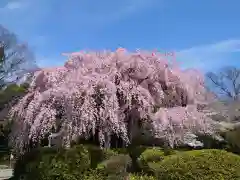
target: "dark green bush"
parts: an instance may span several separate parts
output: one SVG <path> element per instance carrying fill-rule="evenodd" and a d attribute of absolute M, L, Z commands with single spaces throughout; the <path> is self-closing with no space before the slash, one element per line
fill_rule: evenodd
<path fill-rule="evenodd" d="M 14 175 L 15 179 L 19 179 L 20 176 L 23 175 L 25 176 L 26 180 L 33 180 L 31 179 L 40 180 L 77 180 L 82 178 L 84 172 L 90 168 L 90 157 L 87 149 L 83 146 L 79 145 L 67 150 L 61 150 L 57 151 L 51 148 L 42 148 L 33 150 L 25 154 L 19 158 L 15 166 L 14 171 Z"/>
<path fill-rule="evenodd" d="M 118 154 L 128 154 L 128 149 L 126 148 L 112 148 L 112 150 Z"/>
<path fill-rule="evenodd" d="M 178 153 L 178 154 L 165 157 L 161 162 L 155 163 L 149 163 L 150 168 L 153 170 L 157 179 L 166 180 L 240 180 L 240 156 L 222 150 L 210 149 L 208 150 L 196 150 Z"/>
<path fill-rule="evenodd" d="M 40 164 L 40 162 L 45 161 L 45 164 L 49 164 L 50 163 L 52 158 L 54 158 L 54 157 L 57 152 L 56 150 L 49 148 L 43 148 L 39 149 L 33 149 L 32 151 L 28 152 L 27 152 L 23 155 L 19 157 L 18 158 L 15 164 L 14 169 L 14 178 L 17 180 L 21 177 L 19 176 L 26 176 L 26 179 L 32 179 L 30 178 L 38 179 L 38 178 L 42 172 L 38 168 Z"/>
<path fill-rule="evenodd" d="M 109 157 L 111 158 L 102 162 L 98 165 L 97 170 L 102 174 L 108 179 L 113 179 L 118 177 L 119 180 L 126 178 L 127 174 L 127 171 L 131 164 L 131 159 L 128 155 L 120 154 L 115 156 Z"/>
<path fill-rule="evenodd" d="M 150 162 L 158 162 L 162 160 L 163 160 L 164 156 L 164 151 L 160 148 L 154 147 L 156 148 L 149 148 L 147 149 L 139 156 L 138 161 L 139 167 L 145 172 L 150 172 L 150 170 L 148 164 Z"/>
<path fill-rule="evenodd" d="M 155 177 L 146 175 L 131 174 L 129 176 L 129 180 L 157 180 Z"/>
<path fill-rule="evenodd" d="M 77 180 L 82 178 L 84 172 L 88 170 L 90 168 L 91 162 L 89 153 L 87 149 L 87 148 L 82 145 L 78 145 L 57 154 L 51 163 L 52 170 L 46 175 L 49 177 L 51 177 L 51 179 L 66 180 Z"/>
<path fill-rule="evenodd" d="M 160 162 L 166 156 L 176 154 L 178 151 L 173 150 L 169 148 L 151 147 L 152 148 L 148 147 L 139 157 L 138 160 L 138 164 L 142 171 L 146 173 L 152 173 L 151 169 L 149 167 L 148 163 L 153 162 Z"/>
<path fill-rule="evenodd" d="M 105 174 L 100 171 L 95 169 L 92 169 L 84 173 L 84 176 L 82 180 L 106 180 L 106 178 Z"/>
<path fill-rule="evenodd" d="M 238 127 L 234 129 L 226 132 L 223 135 L 223 136 L 227 143 L 227 148 L 226 148 L 227 150 L 235 153 L 240 154 L 240 140 L 239 142 L 240 136 L 240 127 Z"/>
<path fill-rule="evenodd" d="M 108 163 L 115 161 L 110 157 L 116 156 L 118 152 L 108 149 L 100 149 L 99 147 L 91 145 L 76 145 L 69 149 L 62 149 L 56 150 L 52 148 L 44 147 L 45 148 L 34 149 L 30 152 L 26 153 L 18 159 L 14 169 L 14 175 L 15 179 L 19 179 L 20 175 L 24 175 L 27 180 L 74 180 L 98 177 L 97 179 L 101 179 L 101 177 L 106 177 L 105 175 L 110 173 L 114 167 L 110 166 L 109 170 L 100 171 L 98 170 L 94 170 L 100 162 L 106 163 L 106 167 L 108 167 Z M 120 167 L 124 168 L 124 163 L 121 163 L 122 161 L 119 162 Z M 125 162 L 126 160 L 125 155 L 122 160 Z M 111 160 L 109 162 L 103 161 L 109 159 Z M 122 170 L 117 168 L 119 172 Z"/>
<path fill-rule="evenodd" d="M 141 171 L 141 168 L 139 167 L 138 160 L 139 156 L 148 148 L 145 146 L 136 146 L 132 145 L 132 146 L 130 145 L 127 149 L 128 154 L 127 152 L 127 154 L 131 157 L 132 161 L 132 163 L 130 171 L 133 172 L 137 172 Z"/>
<path fill-rule="evenodd" d="M 110 149 L 101 149 L 97 146 L 91 145 L 85 145 L 86 149 L 87 148 L 91 158 L 91 168 L 96 168 L 99 163 L 110 158 L 111 156 L 119 154 L 117 152 Z"/>

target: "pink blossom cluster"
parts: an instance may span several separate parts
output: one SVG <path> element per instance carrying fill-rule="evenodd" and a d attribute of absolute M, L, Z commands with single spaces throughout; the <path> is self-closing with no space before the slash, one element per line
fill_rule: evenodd
<path fill-rule="evenodd" d="M 202 74 L 196 70 L 187 70 L 183 71 L 178 68 L 176 64 L 164 60 L 160 54 L 145 51 L 129 52 L 122 48 L 114 52 L 109 51 L 95 52 L 80 52 L 69 54 L 69 59 L 63 67 L 42 69 L 35 74 L 28 94 L 20 100 L 18 104 L 12 108 L 10 116 L 14 123 L 14 130 L 11 135 L 13 145 L 19 148 L 30 142 L 28 140 L 38 141 L 54 127 L 61 132 L 64 140 L 64 145 L 68 144 L 77 136 L 87 137 L 97 132 L 102 146 L 106 146 L 112 133 L 116 134 L 127 144 L 131 143 L 131 137 L 132 131 L 129 124 L 133 124 L 139 121 L 143 124 L 150 125 L 153 133 L 157 138 L 163 138 L 172 145 L 187 141 L 186 135 L 200 133 L 214 133 L 214 123 L 199 107 L 209 102 L 209 95 L 204 87 L 204 79 Z"/>

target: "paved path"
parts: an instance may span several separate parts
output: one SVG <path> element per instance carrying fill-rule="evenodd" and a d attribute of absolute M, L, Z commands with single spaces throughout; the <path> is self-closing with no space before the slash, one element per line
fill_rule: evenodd
<path fill-rule="evenodd" d="M 0 180 L 4 180 L 9 178 L 12 177 L 13 171 L 12 169 L 0 169 Z"/>

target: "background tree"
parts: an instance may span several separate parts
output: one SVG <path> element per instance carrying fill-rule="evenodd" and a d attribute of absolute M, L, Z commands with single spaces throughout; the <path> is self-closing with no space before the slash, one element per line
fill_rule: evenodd
<path fill-rule="evenodd" d="M 24 96 L 27 92 L 28 85 L 24 83 L 23 85 L 12 84 L 8 86 L 4 89 L 0 90 L 0 153 L 0 158 L 1 160 L 1 156 L 8 153 L 9 152 L 5 150 L 8 148 L 8 138 L 11 131 L 11 122 L 8 121 L 7 116 L 12 106 L 13 105 L 17 103 L 20 98 Z"/>
<path fill-rule="evenodd" d="M 31 52 L 26 44 L 20 44 L 15 34 L 11 32 L 2 26 L 0 24 L 0 88 L 4 87 L 7 83 L 10 83 L 15 82 L 20 79 L 27 72 L 31 72 L 35 70 L 37 68 L 34 56 L 32 52 Z"/>
<path fill-rule="evenodd" d="M 218 121 L 225 121 L 233 123 L 238 123 L 240 119 L 240 87 L 240 69 L 236 67 L 230 66 L 226 67 L 222 67 L 219 71 L 215 72 L 216 73 L 212 72 L 207 73 L 206 78 L 207 83 L 208 87 L 210 90 L 215 92 L 218 97 L 219 101 L 217 101 L 210 105 L 212 109 L 219 113 L 213 116 L 213 120 L 214 119 Z"/>
<path fill-rule="evenodd" d="M 236 67 L 225 67 L 221 69 L 217 72 L 216 73 L 212 72 L 207 73 L 207 80 L 209 84 L 210 89 L 214 90 L 218 94 L 220 98 L 224 98 L 226 100 L 231 100 L 235 101 L 239 100 L 240 96 L 240 69 Z"/>

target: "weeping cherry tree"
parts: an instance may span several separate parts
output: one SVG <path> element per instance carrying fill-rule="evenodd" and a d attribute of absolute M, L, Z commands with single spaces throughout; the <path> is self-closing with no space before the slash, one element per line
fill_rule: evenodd
<path fill-rule="evenodd" d="M 31 141 L 38 143 L 47 133 L 51 132 L 53 126 L 62 136 L 64 146 L 68 146 L 75 137 L 83 137 L 87 139 L 92 135 L 98 136 L 101 147 L 109 147 L 110 141 L 113 134 L 117 135 L 126 145 L 131 144 L 134 133 L 134 126 L 137 124 L 143 126 L 150 127 L 149 133 L 156 138 L 163 139 L 173 147 L 178 144 L 197 143 L 195 134 L 206 134 L 215 135 L 216 124 L 202 111 L 203 107 L 211 101 L 207 92 L 204 86 L 204 76 L 199 72 L 195 70 L 180 70 L 178 66 L 166 60 L 157 52 L 154 53 L 146 51 L 129 52 L 124 49 L 119 49 L 115 52 L 108 51 L 96 52 L 82 52 L 67 54 L 69 59 L 63 67 L 41 69 L 35 73 L 33 80 L 27 95 L 22 98 L 17 105 L 13 106 L 9 116 L 14 123 L 11 139 L 12 146 L 22 151 Z"/>

